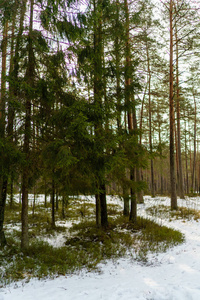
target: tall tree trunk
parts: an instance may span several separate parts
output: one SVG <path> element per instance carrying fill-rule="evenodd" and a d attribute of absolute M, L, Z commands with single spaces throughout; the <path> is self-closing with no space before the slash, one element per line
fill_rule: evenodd
<path fill-rule="evenodd" d="M 23 168 L 22 181 L 22 212 L 21 216 L 22 222 L 22 227 L 21 248 L 24 249 L 29 248 L 28 225 L 28 198 L 29 178 L 30 174 L 29 172 L 30 166 L 29 168 L 30 158 L 30 151 L 31 129 L 31 107 L 32 91 L 27 91 L 25 106 L 25 126 L 24 141 L 24 145 L 23 149 L 26 159 L 25 164 Z M 30 0 L 30 21 L 29 26 L 28 49 L 28 63 L 26 75 L 26 79 L 30 90 L 34 87 L 34 64 L 33 41 L 32 33 L 33 29 L 33 10 L 34 0 Z"/>
<path fill-rule="evenodd" d="M 189 184 L 188 169 L 188 162 L 187 147 L 187 130 L 186 132 L 187 128 L 186 119 L 186 115 L 184 116 L 185 118 L 185 173 L 186 171 L 185 175 L 186 185 L 185 183 L 186 189 L 186 193 L 188 196 L 189 192 Z"/>
<path fill-rule="evenodd" d="M 149 107 L 149 139 L 150 155 L 152 156 L 152 136 L 152 121 L 151 104 L 151 75 L 150 64 L 149 51 L 148 40 L 146 43 L 147 60 L 148 78 L 148 89 Z M 155 192 L 154 175 L 154 171 L 153 160 L 151 156 L 151 191 L 152 197 L 155 197 Z"/>
<path fill-rule="evenodd" d="M 3 32 L 2 49 L 2 62 L 1 81 L 1 88 L 0 107 L 0 137 L 3 138 L 4 138 L 5 134 L 5 105 L 6 87 L 6 68 L 7 50 L 7 43 L 8 35 L 7 37 L 8 31 L 8 23 L 9 22 L 5 21 Z"/>
<path fill-rule="evenodd" d="M 56 189 L 56 211 L 58 211 L 59 207 L 59 200 L 58 189 Z"/>
<path fill-rule="evenodd" d="M 0 138 L 3 139 L 5 138 L 5 105 L 6 85 L 6 68 L 7 48 L 7 41 L 8 27 L 8 23 L 9 22 L 5 21 L 3 32 L 2 51 L 2 62 L 1 83 L 1 87 L 0 108 Z M 2 173 L 2 174 L 0 178 L 0 248 L 1 246 L 5 246 L 6 242 L 6 240 L 5 235 L 3 230 L 4 218 L 6 201 L 7 189 L 7 175 L 5 170 L 3 168 Z"/>
<path fill-rule="evenodd" d="M 52 175 L 52 179 L 51 194 L 51 206 L 52 204 L 51 214 L 52 218 L 51 223 L 52 228 L 55 228 L 55 186 L 54 175 L 54 171 Z"/>
<path fill-rule="evenodd" d="M 11 78 L 13 70 L 14 66 L 13 60 L 14 56 L 14 48 L 15 32 L 16 14 L 14 14 L 12 22 L 12 26 L 11 31 L 12 32 L 11 37 L 10 56 L 9 77 L 10 76 Z M 11 105 L 11 103 L 12 102 L 8 101 L 8 118 L 7 133 L 9 140 L 13 143 L 14 136 L 13 135 L 14 117 L 14 110 Z M 11 179 L 10 188 L 10 208 L 12 208 L 13 204 L 13 187 L 14 179 L 13 170 L 10 170 L 10 181 Z M 11 86 L 13 85 L 9 85 L 9 100 L 13 100 L 13 92 Z"/>
<path fill-rule="evenodd" d="M 101 227 L 101 209 L 100 194 L 98 193 L 97 192 L 95 196 L 96 204 L 96 225 L 98 228 Z M 98 191 L 98 188 L 97 189 Z"/>
<path fill-rule="evenodd" d="M 179 183 L 179 166 L 178 151 L 178 143 L 177 132 L 175 124 L 174 124 L 175 140 L 175 146 L 176 150 L 175 154 L 176 162 L 176 169 L 177 179 L 177 183 Z M 177 193 L 180 194 L 179 191 L 179 184 L 177 184 Z"/>
<path fill-rule="evenodd" d="M 141 112 L 140 117 L 140 142 L 139 140 L 141 146 L 142 143 L 142 136 L 143 122 L 143 118 L 144 104 L 146 93 L 148 85 L 148 83 L 145 88 L 144 94 L 142 100 Z"/>
<path fill-rule="evenodd" d="M 46 178 L 44 183 L 45 185 L 45 202 L 44 205 L 46 209 L 47 206 L 47 185 Z"/>
<path fill-rule="evenodd" d="M 176 102 L 177 118 L 177 141 L 178 159 L 178 163 L 179 167 L 178 170 L 179 170 L 178 174 L 178 178 L 179 196 L 183 199 L 184 199 L 184 195 L 183 178 L 182 162 L 181 147 L 181 138 L 180 119 L 180 100 L 179 81 L 179 56 L 178 39 L 177 28 L 175 25 L 175 31 L 176 49 L 176 96 L 177 104 Z"/>
<path fill-rule="evenodd" d="M 197 123 L 196 118 L 197 109 L 196 108 L 196 101 L 194 93 L 193 92 L 194 106 L 194 110 L 195 108 L 194 115 L 194 149 L 193 154 L 194 152 L 193 159 L 192 175 L 192 189 L 194 193 L 195 191 L 195 176 L 196 160 L 196 126 L 197 128 L 196 123 Z"/>
<path fill-rule="evenodd" d="M 130 221 L 134 222 L 135 224 L 137 221 L 137 203 L 136 194 L 133 188 L 131 188 L 131 205 L 130 218 L 129 216 Z M 132 168 L 131 171 L 131 179 L 134 183 L 136 181 L 135 174 L 135 168 Z"/>
<path fill-rule="evenodd" d="M 13 182 L 14 182 L 12 174 L 11 175 L 10 191 L 10 207 L 12 210 L 13 206 Z"/>
<path fill-rule="evenodd" d="M 131 59 L 130 42 L 130 38 L 129 33 L 130 29 L 129 16 L 129 9 L 127 0 L 124 0 L 125 14 L 125 32 L 126 30 L 125 37 L 125 54 L 126 58 L 125 73 L 125 102 L 128 107 L 129 107 L 127 112 L 128 124 L 129 134 L 134 134 L 134 130 L 137 126 L 136 122 L 136 118 L 135 111 L 131 109 L 130 110 L 131 96 L 130 90 L 131 86 Z M 131 203 L 130 220 L 136 223 L 137 219 L 137 204 L 136 193 L 135 188 L 131 188 Z M 136 179 L 135 172 L 135 168 L 131 168 L 130 171 L 130 180 L 135 183 Z"/>
<path fill-rule="evenodd" d="M 129 192 L 128 192 L 127 188 L 123 187 L 123 200 L 124 204 L 123 213 L 124 216 L 129 216 L 130 202 L 129 196 Z"/>
<path fill-rule="evenodd" d="M 158 131 L 159 137 L 160 151 L 159 155 L 160 153 L 160 187 L 161 185 L 160 192 L 162 196 L 164 192 L 164 186 L 163 171 L 163 159 L 162 155 L 163 157 L 161 142 L 162 144 L 161 135 L 161 123 L 159 114 L 158 113 L 159 125 L 159 129 Z"/>
<path fill-rule="evenodd" d="M 120 80 L 120 49 L 119 40 L 119 36 L 117 33 L 115 40 L 115 50 L 116 68 L 116 88 L 117 106 L 117 122 L 118 130 L 122 129 L 121 128 L 121 97 Z M 119 0 L 117 0 L 116 2 L 117 8 L 116 6 L 117 11 L 116 18 L 116 30 L 118 29 L 119 23 Z"/>
<path fill-rule="evenodd" d="M 94 11 L 95 15 L 94 26 L 94 102 L 98 110 L 98 115 L 95 122 L 95 129 L 96 143 L 101 143 L 99 146 L 100 156 L 104 157 L 104 147 L 100 141 L 102 134 L 103 129 L 102 118 L 102 99 L 104 94 L 103 73 L 103 51 L 102 28 L 102 0 L 94 0 L 93 5 L 94 3 Z M 101 211 L 96 211 L 96 216 L 98 219 L 101 214 L 101 227 L 107 227 L 108 223 L 107 212 L 106 191 L 104 169 L 104 161 L 103 163 L 104 158 L 97 158 L 97 182 L 96 209 Z M 98 225 L 100 221 L 96 219 L 97 225 Z M 98 204 L 100 200 L 100 205 Z"/>
<path fill-rule="evenodd" d="M 173 69 L 173 2 L 174 1 L 170 0 L 170 83 L 169 101 L 170 113 L 170 173 L 171 193 L 171 209 L 177 209 L 177 204 L 176 185 L 175 169 L 174 154 L 174 111 L 173 90 L 173 84 L 174 80 Z"/>
<path fill-rule="evenodd" d="M 117 122 L 118 130 L 120 133 L 122 125 L 121 122 L 121 97 L 120 78 L 120 48 L 119 39 L 119 35 L 117 32 L 115 40 L 115 49 L 116 69 L 116 87 L 117 107 Z M 125 216 L 129 216 L 129 193 L 128 189 L 125 185 L 122 187 L 123 193 L 123 200 L 124 204 L 123 213 Z M 119 0 L 117 0 L 116 3 L 117 14 L 116 15 L 116 30 L 118 30 L 119 22 Z M 126 171 L 126 167 L 125 170 L 125 176 L 127 176 Z"/>

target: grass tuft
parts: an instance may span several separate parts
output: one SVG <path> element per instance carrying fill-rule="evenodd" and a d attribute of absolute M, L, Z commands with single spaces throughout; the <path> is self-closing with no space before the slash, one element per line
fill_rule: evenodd
<path fill-rule="evenodd" d="M 69 229 L 59 225 L 53 230 L 49 221 L 51 217 L 49 209 L 39 204 L 35 208 L 35 212 L 29 216 L 30 234 L 30 246 L 27 250 L 22 252 L 20 248 L 20 242 L 21 230 L 19 226 L 16 229 L 15 225 L 19 224 L 19 218 L 21 206 L 16 204 L 13 209 L 7 208 L 6 212 L 7 240 L 7 246 L 0 250 L 0 286 L 22 279 L 26 282 L 32 277 L 42 278 L 70 274 L 78 271 L 84 268 L 88 270 L 98 270 L 98 264 L 108 259 L 115 260 L 126 255 L 130 255 L 135 259 L 147 261 L 149 251 L 156 252 L 164 251 L 168 248 L 183 242 L 184 238 L 180 232 L 157 224 L 153 221 L 138 217 L 137 224 L 130 222 L 128 218 L 119 213 L 119 207 L 115 205 L 108 205 L 109 215 L 109 227 L 106 229 L 97 228 L 94 219 L 94 204 L 78 201 L 75 206 L 69 204 L 66 211 L 66 219 L 72 221 L 72 227 Z M 47 238 L 56 238 L 58 233 L 62 233 L 65 237 L 65 243 L 60 247 L 54 247 L 47 242 L 43 242 Z M 60 210 L 56 215 L 56 221 L 63 221 Z M 161 206 L 157 211 L 161 213 L 165 209 Z M 82 213 L 80 216 L 80 209 Z"/>
<path fill-rule="evenodd" d="M 185 221 L 186 220 L 192 220 L 192 219 L 196 220 L 196 221 L 200 219 L 200 211 L 187 207 L 178 207 L 177 210 L 170 210 L 172 209 L 168 206 L 162 205 L 156 205 L 158 206 L 153 206 L 147 209 L 147 212 L 152 216 L 157 217 L 163 219 L 163 218 L 172 220 L 173 219 L 181 219 Z"/>

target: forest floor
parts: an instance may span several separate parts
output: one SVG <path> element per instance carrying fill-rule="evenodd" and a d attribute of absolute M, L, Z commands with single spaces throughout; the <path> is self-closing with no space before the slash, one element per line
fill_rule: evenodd
<path fill-rule="evenodd" d="M 87 268 L 75 273 L 50 278 L 23 280 L 12 282 L 3 286 L 0 291 L 0 300 L 58 300 L 119 300 L 133 300 L 137 299 L 142 300 L 199 300 L 200 298 L 200 201 L 199 197 L 187 198 L 184 200 L 178 198 L 178 205 L 182 208 L 177 211 L 171 212 L 169 208 L 170 200 L 168 197 L 160 197 L 152 198 L 149 196 L 145 196 L 145 203 L 138 205 L 138 215 L 151 219 L 160 224 L 179 231 L 183 233 L 185 238 L 184 242 L 178 245 L 169 248 L 163 252 L 148 252 L 144 260 L 134 259 L 133 255 L 126 255 L 120 258 L 107 260 L 98 264 L 98 270 L 89 272 Z M 66 242 L 65 235 L 60 231 L 59 234 L 46 238 L 47 242 L 53 245 L 60 246 Z M 122 207 L 122 203 L 120 199 L 116 197 L 109 197 L 108 202 Z M 94 198 L 90 197 L 85 201 L 93 202 Z M 69 221 L 66 221 L 66 227 L 69 227 Z"/>

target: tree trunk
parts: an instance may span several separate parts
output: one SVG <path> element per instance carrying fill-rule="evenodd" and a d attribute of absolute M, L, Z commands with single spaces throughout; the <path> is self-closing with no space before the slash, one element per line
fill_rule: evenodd
<path fill-rule="evenodd" d="M 162 150 L 162 146 L 161 146 L 160 151 L 160 186 L 161 184 L 160 192 L 162 196 L 164 193 L 164 186 L 163 171 L 163 160 L 162 156 L 163 156 Z M 159 121 L 159 143 L 161 145 L 161 127 L 160 125 L 161 125 Z"/>
<path fill-rule="evenodd" d="M 117 106 L 117 122 L 118 130 L 122 129 L 121 128 L 121 97 L 120 80 L 120 54 L 119 56 L 120 50 L 119 40 L 119 36 L 117 33 L 115 40 L 115 50 L 116 68 L 116 88 Z M 119 23 L 119 0 L 116 0 L 116 6 L 117 4 L 116 10 L 117 8 L 116 23 L 116 29 L 118 29 Z"/>
<path fill-rule="evenodd" d="M 6 68 L 7 50 L 7 42 L 8 36 L 7 38 L 8 30 L 8 23 L 9 22 L 5 21 L 3 32 L 2 49 L 2 62 L 1 81 L 1 88 L 0 107 L 0 137 L 3 138 L 4 138 L 5 134 L 5 105 L 6 87 Z"/>
<path fill-rule="evenodd" d="M 100 195 L 98 192 L 95 196 L 96 202 L 96 225 L 98 228 L 101 227 L 101 208 Z"/>
<path fill-rule="evenodd" d="M 45 199 L 44 203 L 45 209 L 47 206 L 47 185 L 46 178 L 44 183 L 45 193 L 45 198 L 44 201 Z"/>
<path fill-rule="evenodd" d="M 152 121 L 151 104 L 151 78 L 150 61 L 149 54 L 148 41 L 146 44 L 147 57 L 147 61 L 148 77 L 148 88 L 149 106 L 149 140 L 150 154 L 152 157 Z M 152 197 L 155 197 L 155 193 L 154 176 L 154 169 L 153 160 L 151 156 L 151 191 Z"/>
<path fill-rule="evenodd" d="M 53 171 L 52 178 L 52 185 L 51 190 L 52 188 L 51 193 L 51 203 L 52 207 L 51 214 L 52 218 L 51 222 L 52 228 L 55 228 L 55 184 L 54 177 L 54 173 Z"/>
<path fill-rule="evenodd" d="M 2 187 L 1 197 L 0 206 L 0 247 L 4 247 L 6 244 L 6 240 L 5 235 L 3 229 L 4 220 L 5 206 L 6 202 L 7 188 L 7 179 L 5 180 L 3 180 Z"/>
<path fill-rule="evenodd" d="M 22 216 L 21 214 L 22 222 L 22 228 L 21 249 L 25 249 L 29 247 L 28 231 L 28 196 L 29 180 L 29 176 L 30 150 L 31 128 L 31 100 L 32 96 L 30 95 L 31 91 L 27 91 L 25 107 L 25 122 L 24 145 L 24 149 L 23 149 L 26 159 L 25 164 L 23 168 L 22 183 Z M 34 63 L 33 42 L 32 38 L 33 24 L 33 8 L 34 0 L 31 0 L 30 13 L 29 38 L 28 36 L 28 63 L 26 75 L 26 79 L 30 89 L 33 88 L 34 80 Z"/>
<path fill-rule="evenodd" d="M 189 192 L 189 184 L 188 179 L 189 181 L 188 174 L 188 162 L 187 147 L 187 129 L 186 118 L 186 114 L 184 115 L 185 121 L 185 184 L 186 188 L 185 191 L 188 196 Z"/>
<path fill-rule="evenodd" d="M 183 178 L 182 164 L 181 145 L 181 138 L 180 119 L 180 100 L 179 81 L 179 56 L 178 41 L 177 28 L 175 25 L 175 30 L 176 48 L 176 93 L 177 103 L 176 107 L 177 113 L 177 141 L 178 159 L 178 163 L 179 167 L 178 178 L 179 196 L 183 199 L 184 199 L 184 195 Z"/>
<path fill-rule="evenodd" d="M 170 0 L 170 83 L 169 103 L 170 111 L 170 173 L 171 193 L 171 209 L 177 209 L 177 204 L 176 185 L 175 169 L 174 154 L 174 111 L 173 90 L 173 84 L 174 80 L 173 69 L 173 2 L 174 1 Z"/>
<path fill-rule="evenodd" d="M 68 200 L 67 202 L 67 198 L 64 194 L 62 197 L 62 217 L 64 220 L 65 216 L 65 209 L 67 206 Z"/>
<path fill-rule="evenodd" d="M 11 177 L 10 190 L 10 207 L 12 210 L 13 206 L 13 185 L 14 179 L 13 181 L 13 176 L 11 173 Z"/>
<path fill-rule="evenodd" d="M 100 194 L 101 211 L 101 226 L 104 228 L 106 228 L 108 225 L 107 208 L 106 195 L 106 187 L 104 183 L 103 183 L 100 188 L 101 189 Z"/>
<path fill-rule="evenodd" d="M 130 207 L 129 207 L 130 205 L 129 194 L 128 190 L 124 187 L 123 188 L 123 198 L 124 204 L 123 215 L 125 216 L 129 216 L 129 215 L 130 211 L 129 213 Z"/>
<path fill-rule="evenodd" d="M 194 102 L 194 106 L 195 110 L 194 113 L 194 152 L 193 150 L 194 154 L 193 160 L 192 175 L 192 188 L 193 192 L 197 192 L 195 190 L 195 176 L 196 160 L 196 126 L 197 128 L 196 123 L 197 123 L 196 118 L 196 110 L 197 112 L 196 105 L 196 101 L 195 96 L 193 93 Z"/>
<path fill-rule="evenodd" d="M 125 54 L 126 58 L 125 73 L 125 102 L 129 108 L 129 106 L 131 102 L 131 95 L 130 91 L 131 83 L 131 62 L 130 39 L 129 32 L 130 28 L 129 19 L 129 9 L 127 0 L 124 0 L 125 14 L 125 31 L 126 29 L 125 38 Z M 130 220 L 136 223 L 137 219 L 137 205 L 136 192 L 134 188 L 131 188 L 131 203 Z M 129 134 L 135 134 L 133 131 L 137 126 L 135 110 L 128 108 L 127 114 L 128 122 L 128 126 Z M 131 182 L 135 182 L 136 180 L 135 172 L 135 168 L 131 168 L 130 171 L 130 178 Z"/>
<path fill-rule="evenodd" d="M 105 89 L 104 85 L 103 74 L 103 50 L 102 27 L 102 0 L 97 0 L 99 1 L 94 0 L 93 5 L 94 3 L 94 12 L 96 17 L 94 23 L 94 103 L 98 108 L 97 117 L 95 121 L 95 129 L 96 143 L 99 143 L 100 158 L 97 158 L 97 171 L 96 169 L 97 175 L 97 181 L 96 210 L 96 222 L 98 227 L 101 219 L 101 226 L 106 227 L 108 223 L 107 214 L 106 192 L 105 181 L 105 177 L 103 169 L 104 169 L 104 148 L 100 140 L 103 131 L 102 116 L 101 117 L 102 111 L 102 101 Z M 102 217 L 99 219 L 100 215 Z"/>
<path fill-rule="evenodd" d="M 3 139 L 5 138 L 5 105 L 6 85 L 6 68 L 7 48 L 7 41 L 8 27 L 8 23 L 9 22 L 5 21 L 3 32 L 2 51 L 2 62 L 1 83 L 1 87 L 0 108 L 0 138 Z M 5 235 L 3 230 L 4 218 L 6 201 L 7 189 L 7 174 L 3 174 L 3 171 L 2 174 L 0 178 L 0 226 L 0 247 L 1 247 L 5 246 L 6 242 L 6 240 Z"/>
<path fill-rule="evenodd" d="M 56 188 L 56 211 L 58 211 L 59 207 L 59 203 L 58 190 Z"/>
<path fill-rule="evenodd" d="M 129 220 L 136 224 L 137 222 L 137 203 L 136 194 L 133 188 L 131 188 L 131 208 Z M 133 169 L 135 168 L 131 169 L 131 179 L 134 183 L 135 179 L 136 181 L 135 176 L 135 169 Z"/>

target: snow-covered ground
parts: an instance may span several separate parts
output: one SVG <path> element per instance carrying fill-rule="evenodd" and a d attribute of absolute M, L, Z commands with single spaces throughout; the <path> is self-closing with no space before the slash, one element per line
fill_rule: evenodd
<path fill-rule="evenodd" d="M 28 283 L 20 282 L 14 283 L 0 290 L 0 300 L 101 300 L 133 300 L 137 299 L 142 300 L 200 300 L 200 222 L 192 220 L 188 221 L 178 220 L 171 221 L 167 220 L 160 220 L 159 215 L 155 215 L 154 218 L 165 225 L 179 230 L 184 234 L 186 239 L 184 243 L 171 249 L 164 253 L 157 254 L 149 254 L 147 264 L 140 263 L 127 258 L 121 259 L 114 263 L 111 261 L 101 265 L 101 273 L 90 272 L 83 271 L 79 274 L 75 275 L 69 275 L 47 280 L 40 280 L 32 279 Z M 146 214 L 145 209 L 150 206 L 156 203 L 169 205 L 169 198 L 160 198 L 152 199 L 146 196 L 144 204 L 138 206 L 138 213 L 142 215 Z M 200 198 L 194 198 L 190 200 L 179 200 L 179 205 L 193 208 L 200 209 Z M 116 199 L 111 199 L 111 201 L 119 201 Z"/>

